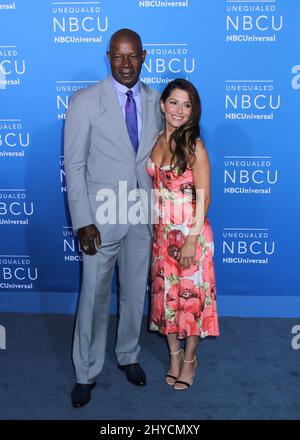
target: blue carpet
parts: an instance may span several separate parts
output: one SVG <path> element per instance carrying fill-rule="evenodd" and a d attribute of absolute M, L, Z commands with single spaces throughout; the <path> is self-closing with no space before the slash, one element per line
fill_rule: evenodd
<path fill-rule="evenodd" d="M 164 338 L 148 332 L 146 319 L 143 324 L 141 363 L 147 374 L 148 383 L 146 387 L 139 388 L 127 382 L 123 373 L 117 369 L 113 351 L 115 336 L 116 318 L 111 316 L 106 363 L 93 392 L 91 401 L 85 408 L 73 409 L 69 397 L 74 379 L 71 358 L 71 346 L 74 317 L 69 315 L 1 313 L 0 324 L 6 327 L 6 349 L 0 351 L 0 419 L 48 419 L 149 420 L 250 419 L 300 419 L 300 350 L 291 349 L 292 326 L 299 324 L 298 319 L 246 318 L 235 318 L 225 317 L 220 319 L 221 337 L 204 340 L 199 349 L 196 379 L 191 389 L 184 392 L 177 392 L 163 383 L 168 357 Z"/>

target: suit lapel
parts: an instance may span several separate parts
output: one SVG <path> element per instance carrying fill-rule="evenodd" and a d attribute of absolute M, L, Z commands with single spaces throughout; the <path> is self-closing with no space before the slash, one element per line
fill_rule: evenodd
<path fill-rule="evenodd" d="M 120 135 L 123 141 L 129 149 L 132 156 L 135 157 L 135 156 L 131 142 L 128 133 L 125 120 L 120 107 L 116 93 L 109 78 L 103 81 L 103 88 L 102 101 L 107 112 L 109 116 L 109 119 L 114 128 Z"/>
<path fill-rule="evenodd" d="M 140 138 L 139 147 L 137 154 L 137 158 L 142 152 L 142 151 L 147 145 L 146 143 L 148 130 L 152 123 L 154 117 L 153 98 L 152 94 L 147 89 L 143 83 L 141 83 L 141 88 L 142 110 L 142 125 Z"/>
<path fill-rule="evenodd" d="M 128 148 L 134 159 L 136 157 L 130 140 L 122 111 L 120 107 L 116 93 L 109 77 L 103 81 L 102 97 L 101 98 L 104 106 L 109 116 L 109 119 L 115 130 L 120 134 L 121 138 Z M 146 145 L 147 135 L 153 121 L 155 110 L 153 107 L 153 97 L 151 92 L 147 90 L 146 86 L 141 82 L 142 117 L 142 125 L 139 146 L 136 158 L 141 154 L 145 147 L 150 147 Z"/>

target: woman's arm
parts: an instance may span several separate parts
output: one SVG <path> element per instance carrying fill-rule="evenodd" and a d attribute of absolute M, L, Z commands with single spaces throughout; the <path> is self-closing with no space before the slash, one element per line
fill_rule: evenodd
<path fill-rule="evenodd" d="M 210 202 L 210 164 L 206 149 L 201 141 L 197 139 L 197 143 L 195 149 L 195 159 L 192 165 L 192 171 L 196 195 L 196 201 L 195 216 L 191 228 L 187 237 L 185 243 L 181 249 L 179 259 L 180 265 L 186 269 L 190 267 L 192 263 L 196 265 L 195 258 L 195 245 L 204 223 L 204 220 L 208 210 Z"/>
<path fill-rule="evenodd" d="M 195 149 L 195 160 L 192 166 L 192 171 L 194 183 L 196 194 L 196 205 L 195 216 L 193 224 L 189 234 L 196 241 L 199 234 L 200 234 L 210 203 L 210 165 L 208 155 L 204 145 L 199 139 L 197 142 Z"/>

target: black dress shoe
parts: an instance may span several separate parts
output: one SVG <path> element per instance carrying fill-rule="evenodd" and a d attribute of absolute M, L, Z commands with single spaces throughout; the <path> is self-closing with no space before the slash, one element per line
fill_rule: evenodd
<path fill-rule="evenodd" d="M 96 383 L 95 381 L 94 383 L 90 384 L 84 384 L 76 383 L 72 391 L 71 396 L 73 407 L 81 407 L 85 405 L 90 401 L 91 397 L 91 390 L 95 387 Z"/>
<path fill-rule="evenodd" d="M 146 385 L 146 377 L 145 373 L 138 363 L 132 363 L 134 364 L 122 365 L 118 365 L 119 369 L 125 372 L 128 381 L 138 386 L 142 386 Z"/>

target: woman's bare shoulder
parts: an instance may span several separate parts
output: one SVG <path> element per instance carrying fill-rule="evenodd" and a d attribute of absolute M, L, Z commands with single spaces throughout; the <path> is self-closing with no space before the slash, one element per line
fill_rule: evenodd
<path fill-rule="evenodd" d="M 153 147 L 152 152 L 156 151 L 154 152 L 160 151 L 162 150 L 164 146 L 163 135 L 163 131 L 159 133 L 155 143 Z"/>
<path fill-rule="evenodd" d="M 204 142 L 199 138 L 197 138 L 194 149 L 194 155 L 190 163 L 191 168 L 193 168 L 200 163 L 204 163 L 208 160 L 208 156 L 206 148 Z"/>
<path fill-rule="evenodd" d="M 203 140 L 199 138 L 196 139 L 195 148 L 195 153 L 197 149 L 198 152 L 199 151 L 206 150 L 206 148 Z"/>
<path fill-rule="evenodd" d="M 156 163 L 160 163 L 162 159 L 164 150 L 163 151 L 164 145 L 162 136 L 164 132 L 160 132 L 158 136 L 156 141 L 152 149 L 151 155 L 152 161 L 153 159 Z"/>

